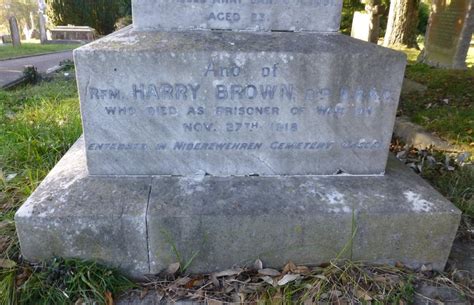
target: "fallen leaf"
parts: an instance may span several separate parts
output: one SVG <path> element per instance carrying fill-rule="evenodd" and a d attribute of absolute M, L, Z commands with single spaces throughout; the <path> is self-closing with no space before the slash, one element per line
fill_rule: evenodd
<path fill-rule="evenodd" d="M 81 298 L 80 298 L 73 304 L 76 305 L 83 305 L 84 303 L 83 299 Z"/>
<path fill-rule="evenodd" d="M 113 294 L 109 291 L 105 291 L 105 301 L 106 305 L 114 305 L 114 301 L 112 295 Z"/>
<path fill-rule="evenodd" d="M 188 282 L 185 286 L 185 288 L 190 289 L 194 287 L 200 286 L 204 284 L 205 281 L 201 278 L 195 278 Z"/>
<path fill-rule="evenodd" d="M 272 277 L 268 276 L 264 276 L 260 278 L 264 281 L 264 282 L 269 284 L 273 286 L 275 286 L 275 283 Z"/>
<path fill-rule="evenodd" d="M 208 305 L 222 305 L 225 304 L 221 301 L 212 299 L 208 299 L 206 300 L 207 304 Z"/>
<path fill-rule="evenodd" d="M 220 285 L 219 281 L 215 275 L 216 274 L 211 274 L 210 278 L 213 284 L 217 289 L 218 287 L 219 289 Z"/>
<path fill-rule="evenodd" d="M 5 179 L 6 182 L 8 182 L 14 179 L 17 175 L 17 173 L 11 173 L 13 174 L 8 174 Z"/>
<path fill-rule="evenodd" d="M 292 272 L 296 269 L 296 265 L 291 261 L 290 261 L 284 266 L 283 271 L 282 273 L 285 274 Z"/>
<path fill-rule="evenodd" d="M 140 292 L 139 299 L 141 300 L 145 298 L 145 297 L 148 293 L 148 287 L 146 287 Z"/>
<path fill-rule="evenodd" d="M 32 272 L 31 271 L 29 268 L 21 268 L 21 273 L 18 273 L 15 280 L 16 286 L 19 287 L 23 285 L 30 277 Z"/>
<path fill-rule="evenodd" d="M 324 270 L 324 268 L 320 267 L 313 267 L 312 269 L 311 267 L 311 272 L 314 273 L 322 273 Z"/>
<path fill-rule="evenodd" d="M 396 262 L 395 265 L 395 267 L 402 269 L 406 267 L 405 266 L 404 264 L 400 262 Z"/>
<path fill-rule="evenodd" d="M 312 298 L 310 298 L 306 299 L 303 303 L 303 305 L 311 305 L 315 304 L 315 303 Z"/>
<path fill-rule="evenodd" d="M 191 282 L 191 278 L 187 277 L 181 277 L 183 278 L 179 278 L 173 282 L 171 286 L 176 286 L 174 287 L 181 286 L 185 286 L 190 280 Z"/>
<path fill-rule="evenodd" d="M 401 151 L 396 154 L 396 158 L 398 158 L 400 160 L 406 159 L 408 152 L 406 151 Z"/>
<path fill-rule="evenodd" d="M 226 270 L 219 272 L 215 273 L 215 276 L 216 278 L 228 276 L 233 276 L 238 275 L 243 272 L 243 269 L 239 268 L 235 268 L 237 269 L 232 269 Z"/>
<path fill-rule="evenodd" d="M 342 296 L 343 293 L 341 291 L 337 290 L 332 290 L 330 293 L 331 297 L 338 297 Z"/>
<path fill-rule="evenodd" d="M 277 270 L 269 268 L 264 268 L 266 269 L 262 269 L 258 270 L 258 273 L 262 275 L 274 277 L 276 276 L 280 276 L 282 274 Z"/>
<path fill-rule="evenodd" d="M 294 269 L 294 273 L 301 274 L 306 274 L 310 272 L 310 269 L 306 266 L 297 266 L 295 270 Z"/>
<path fill-rule="evenodd" d="M 300 278 L 301 278 L 301 275 L 297 274 L 285 274 L 283 278 L 279 280 L 277 284 L 280 286 L 286 285 L 287 284 Z"/>
<path fill-rule="evenodd" d="M 363 290 L 364 289 L 357 288 L 355 293 L 357 298 L 358 298 L 365 301 L 371 301 L 372 299 L 372 298 L 367 291 Z"/>
<path fill-rule="evenodd" d="M 257 259 L 254 263 L 254 269 L 258 270 L 263 269 L 263 262 L 259 259 Z"/>
<path fill-rule="evenodd" d="M 16 262 L 8 259 L 0 259 L 0 268 L 10 269 L 15 267 L 17 265 Z"/>
<path fill-rule="evenodd" d="M 423 272 L 432 271 L 433 269 L 431 264 L 426 264 L 428 265 L 422 265 L 421 268 L 421 272 Z"/>
<path fill-rule="evenodd" d="M 202 290 L 198 290 L 198 291 L 190 293 L 188 293 L 188 297 L 191 299 L 196 300 L 196 299 L 198 300 L 203 298 L 204 296 L 204 291 Z"/>
<path fill-rule="evenodd" d="M 318 278 L 325 281 L 329 281 L 327 277 L 321 274 L 318 274 L 313 277 Z"/>
<path fill-rule="evenodd" d="M 178 262 L 176 263 L 170 264 L 167 269 L 166 271 L 167 273 L 172 275 L 176 273 L 180 268 L 180 263 Z"/>

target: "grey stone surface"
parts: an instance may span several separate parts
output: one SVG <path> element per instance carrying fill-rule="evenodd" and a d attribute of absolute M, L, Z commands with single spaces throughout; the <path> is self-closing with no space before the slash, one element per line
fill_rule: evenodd
<path fill-rule="evenodd" d="M 365 200 L 360 200 L 357 205 L 356 230 L 353 251 L 353 259 L 381 263 L 387 263 L 392 264 L 398 261 L 405 263 L 412 267 L 417 268 L 424 264 L 431 264 L 435 270 L 443 270 L 450 252 L 460 221 L 461 213 L 455 206 L 430 186 L 427 182 L 398 160 L 393 157 L 390 158 L 386 177 L 373 183 L 363 183 L 365 188 L 373 189 L 373 193 Z M 352 185 L 350 190 L 355 191 Z"/>
<path fill-rule="evenodd" d="M 397 117 L 395 122 L 394 133 L 395 136 L 401 138 L 405 143 L 418 149 L 426 149 L 432 147 L 440 150 L 449 151 L 456 151 L 458 150 L 455 146 L 444 140 L 440 138 L 436 135 L 428 131 L 419 125 L 413 123 L 406 117 Z"/>
<path fill-rule="evenodd" d="M 474 0 L 467 0 L 449 1 L 438 0 L 433 1 L 429 23 L 425 37 L 425 47 L 423 51 L 420 55 L 420 60 L 433 66 L 445 68 L 463 69 L 466 68 L 466 58 L 474 30 Z"/>
<path fill-rule="evenodd" d="M 461 271 L 468 272 L 474 278 L 474 239 L 472 239 L 472 232 L 470 237 L 463 239 L 455 239 L 448 262 L 452 271 L 456 269 Z"/>
<path fill-rule="evenodd" d="M 134 27 L 140 30 L 147 29 L 172 30 L 205 29 L 223 29 L 268 31 L 272 30 L 281 31 L 304 31 L 327 32 L 338 32 L 340 25 L 342 0 L 191 0 L 178 0 L 174 1 L 164 0 L 132 0 L 133 10 Z"/>
<path fill-rule="evenodd" d="M 134 277 L 139 277 L 149 272 L 146 227 L 146 212 L 151 178 L 143 178 L 123 177 L 119 179 L 111 177 L 96 178 L 88 176 L 85 164 L 84 143 L 81 138 L 50 173 L 15 215 L 15 220 L 23 256 L 30 261 L 39 261 L 55 256 L 93 260 L 118 268 Z"/>
<path fill-rule="evenodd" d="M 401 93 L 402 99 L 404 95 L 407 95 L 417 93 L 423 94 L 424 93 L 428 90 L 427 86 L 415 81 L 405 78 L 403 82 L 402 91 Z"/>
<path fill-rule="evenodd" d="M 177 253 L 187 262 L 194 256 L 189 270 L 208 272 L 248 263 L 260 257 L 269 267 L 281 267 L 289 260 L 303 264 L 318 264 L 334 258 L 352 258 L 369 262 L 401 262 L 416 267 L 422 264 L 432 264 L 435 269 L 443 269 L 459 222 L 460 211 L 401 163 L 391 158 L 385 177 L 356 177 L 346 176 L 328 177 L 306 176 L 266 177 L 217 177 L 205 176 L 183 177 L 159 176 L 148 178 L 119 176 L 109 177 L 87 176 L 84 143 L 81 139 L 64 157 L 16 214 L 16 223 L 23 255 L 30 260 L 41 260 L 52 256 L 73 257 L 96 260 L 121 269 L 135 277 L 160 271 L 177 260 Z"/>
<path fill-rule="evenodd" d="M 460 219 L 460 211 L 400 162 L 391 158 L 385 177 L 294 177 L 241 177 L 221 178 L 217 177 L 185 178 L 154 178 L 148 215 L 150 260 L 152 272 L 157 272 L 177 260 L 171 246 L 178 250 L 183 258 L 191 258 L 197 253 L 190 270 L 198 272 L 225 269 L 232 265 L 250 263 L 259 258 L 271 267 L 280 268 L 289 260 L 303 264 L 318 264 L 336 257 L 354 259 L 359 261 L 393 263 L 399 261 L 416 268 L 429 263 L 438 271 L 444 268 Z"/>
<path fill-rule="evenodd" d="M 384 172 L 406 61 L 404 54 L 337 34 L 285 33 L 236 33 L 224 31 L 160 32 L 138 32 L 128 29 L 75 50 L 75 55 L 89 170 L 92 175 L 188 175 L 200 172 L 221 176 L 257 174 L 262 175 L 296 175 L 305 174 L 328 175 L 343 173 L 357 175 L 380 175 Z"/>

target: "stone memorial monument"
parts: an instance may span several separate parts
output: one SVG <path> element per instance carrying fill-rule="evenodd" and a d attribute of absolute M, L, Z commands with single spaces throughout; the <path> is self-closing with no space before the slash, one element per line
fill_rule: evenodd
<path fill-rule="evenodd" d="M 420 55 L 419 60 L 430 65 L 438 67 L 447 68 L 462 69 L 466 68 L 466 59 L 474 30 L 474 0 L 456 0 L 452 1 L 436 0 L 432 3 L 429 23 L 425 37 L 425 47 L 423 51 Z"/>
<path fill-rule="evenodd" d="M 320 264 L 336 257 L 383 263 L 401 262 L 416 267 L 431 263 L 436 270 L 444 268 L 460 219 L 460 212 L 425 182 L 399 162 L 387 157 L 406 61 L 402 53 L 338 34 L 342 0 L 137 0 L 133 2 L 134 25 L 75 50 L 75 57 L 84 133 L 15 215 L 22 252 L 26 259 L 37 261 L 53 256 L 75 257 L 97 261 L 116 267 L 137 278 L 160 271 L 178 260 L 177 251 L 184 262 L 192 259 L 191 272 L 209 272 L 246 264 L 260 258 L 267 266 L 279 268 L 289 260 L 299 263 Z"/>

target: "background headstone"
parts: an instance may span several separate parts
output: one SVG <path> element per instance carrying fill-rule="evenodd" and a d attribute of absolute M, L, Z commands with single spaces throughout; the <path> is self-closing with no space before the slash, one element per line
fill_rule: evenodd
<path fill-rule="evenodd" d="M 380 30 L 380 17 L 383 13 L 383 8 L 381 5 L 379 0 L 370 0 L 362 3 L 366 3 L 365 11 L 358 11 L 354 13 L 354 14 L 351 32 L 351 37 L 353 37 L 365 41 L 376 43 L 378 42 Z"/>
<path fill-rule="evenodd" d="M 14 47 L 18 47 L 21 46 L 21 40 L 20 33 L 17 21 L 15 17 L 10 17 L 9 20 L 10 29 L 11 33 L 12 43 Z"/>
<path fill-rule="evenodd" d="M 430 65 L 439 67 L 461 69 L 466 68 L 466 58 L 470 45 L 474 28 L 474 0 L 459 0 L 453 1 L 435 0 L 432 5 L 430 19 L 425 38 L 425 47 L 419 58 L 421 61 Z"/>

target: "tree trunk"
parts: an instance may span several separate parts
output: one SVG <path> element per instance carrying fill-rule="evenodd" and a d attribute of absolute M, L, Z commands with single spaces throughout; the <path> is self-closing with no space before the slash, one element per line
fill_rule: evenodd
<path fill-rule="evenodd" d="M 418 48 L 417 41 L 416 42 L 418 20 L 419 0 L 391 0 L 390 8 L 386 33 L 384 39 L 384 46 L 389 47 L 402 45 L 411 48 Z"/>
<path fill-rule="evenodd" d="M 46 13 L 46 5 L 45 0 L 38 0 L 38 4 L 39 22 L 40 40 L 42 44 L 46 43 L 47 41 L 46 21 L 45 15 Z"/>

